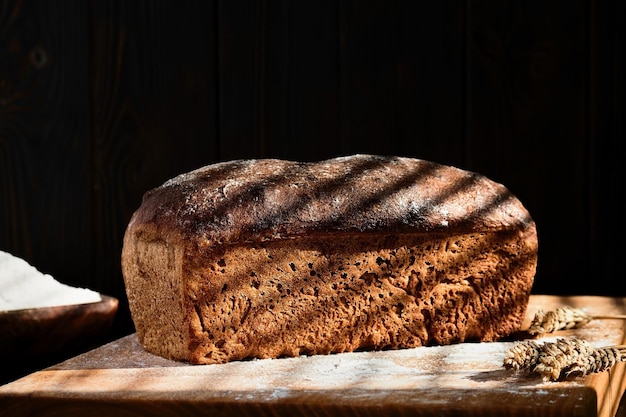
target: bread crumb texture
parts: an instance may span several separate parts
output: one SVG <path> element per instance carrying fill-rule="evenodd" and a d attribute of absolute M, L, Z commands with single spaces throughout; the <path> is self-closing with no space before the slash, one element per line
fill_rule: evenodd
<path fill-rule="evenodd" d="M 525 313 L 536 268 L 537 241 L 534 223 L 522 205 L 502 186 L 472 173 L 419 160 L 358 156 L 312 164 L 291 163 L 283 161 L 258 161 L 256 171 L 248 170 L 255 162 L 233 162 L 229 171 L 221 164 L 183 175 L 148 193 L 129 225 L 124 242 L 122 265 L 131 310 L 140 342 L 149 351 L 166 357 L 201 364 L 222 363 L 234 360 L 404 348 L 469 341 L 494 341 L 518 330 Z M 233 187 L 235 172 L 244 164 L 249 175 L 236 174 L 251 194 L 240 191 L 228 197 L 228 186 Z M 287 179 L 275 180 L 276 166 L 283 166 Z M 375 182 L 372 178 L 386 170 L 389 175 Z M 377 193 L 366 185 L 378 184 Z"/>

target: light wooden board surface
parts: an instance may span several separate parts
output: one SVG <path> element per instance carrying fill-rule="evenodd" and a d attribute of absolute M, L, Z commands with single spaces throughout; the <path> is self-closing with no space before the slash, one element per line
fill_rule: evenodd
<path fill-rule="evenodd" d="M 503 368 L 504 353 L 516 342 L 472 343 L 391 351 L 346 353 L 334 355 L 237 362 L 220 365 L 190 365 L 157 357 L 144 351 L 133 334 L 59 364 L 0 387 L 0 416 L 63 415 L 167 416 L 171 415 L 252 416 L 309 415 L 322 416 L 338 415 L 477 416 L 614 416 L 626 386 L 624 363 L 618 364 L 609 371 L 560 382 L 544 382 L 537 374 L 517 373 Z M 626 314 L 626 298 L 532 296 L 527 315 L 527 324 L 537 309 L 551 309 L 564 305 L 583 308 L 594 314 Z M 540 341 L 572 336 L 583 338 L 598 347 L 625 343 L 624 320 L 594 320 L 583 328 L 551 334 Z"/>

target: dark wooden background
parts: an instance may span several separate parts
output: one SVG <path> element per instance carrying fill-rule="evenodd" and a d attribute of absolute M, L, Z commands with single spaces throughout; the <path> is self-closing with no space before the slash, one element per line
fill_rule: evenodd
<path fill-rule="evenodd" d="M 626 3 L 619 0 L 506 1 L 318 0 L 227 0 L 223 1 L 123 0 L 0 1 L 0 249 L 21 257 L 66 284 L 86 286 L 120 299 L 121 305 L 111 338 L 132 332 L 120 269 L 120 252 L 124 230 L 143 193 L 175 175 L 223 159 L 274 157 L 308 161 L 355 153 L 391 154 L 417 157 L 476 171 L 508 186 L 527 207 L 537 222 L 540 240 L 539 266 L 534 289 L 535 293 L 624 295 L 625 216 L 623 208 L 625 172 Z"/>

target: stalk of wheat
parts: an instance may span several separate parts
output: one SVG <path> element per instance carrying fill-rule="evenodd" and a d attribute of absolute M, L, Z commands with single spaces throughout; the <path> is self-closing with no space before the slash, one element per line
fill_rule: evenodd
<path fill-rule="evenodd" d="M 538 310 L 535 315 L 527 332 L 532 335 L 540 335 L 546 333 L 551 333 L 556 331 L 582 327 L 593 320 L 604 319 L 626 319 L 626 315 L 590 315 L 581 309 L 565 306 L 548 311 Z"/>
<path fill-rule="evenodd" d="M 620 361 L 626 361 L 626 345 L 602 347 L 596 348 L 584 340 L 574 338 L 570 339 L 559 338 L 554 342 L 546 342 L 541 345 L 533 341 L 520 341 L 505 353 L 504 364 L 505 368 L 520 371 L 529 371 L 539 373 L 545 381 L 555 381 L 574 376 L 583 376 L 608 370 Z"/>

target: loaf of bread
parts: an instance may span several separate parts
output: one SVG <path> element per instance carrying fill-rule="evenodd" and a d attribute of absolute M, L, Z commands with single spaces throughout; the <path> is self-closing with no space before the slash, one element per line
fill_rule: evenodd
<path fill-rule="evenodd" d="M 126 230 L 122 255 L 122 267 L 130 309 L 139 339 L 146 350 L 165 357 L 200 364 L 222 363 L 234 360 L 403 348 L 474 341 L 493 341 L 519 330 L 526 309 L 536 270 L 538 244 L 535 224 L 527 210 L 507 188 L 476 173 L 413 158 L 354 155 L 313 163 L 294 162 L 271 159 L 245 160 L 217 163 L 179 176 L 146 193 Z"/>

